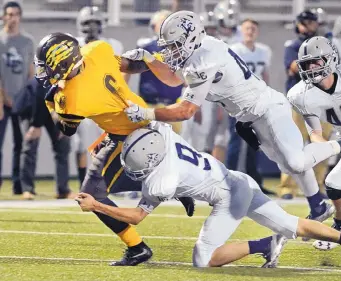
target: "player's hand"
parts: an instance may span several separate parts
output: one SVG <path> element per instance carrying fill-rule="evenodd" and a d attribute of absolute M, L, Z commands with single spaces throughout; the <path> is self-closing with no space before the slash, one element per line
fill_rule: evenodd
<path fill-rule="evenodd" d="M 154 61 L 155 59 L 155 57 L 147 51 L 143 49 L 139 48 L 140 49 L 136 49 L 128 51 L 123 54 L 122 53 L 122 57 L 126 58 L 130 60 L 137 61 L 145 61 L 146 63 L 150 63 Z"/>
<path fill-rule="evenodd" d="M 155 118 L 154 109 L 150 109 L 141 107 L 138 105 L 128 100 L 127 102 L 128 106 L 124 111 L 129 119 L 129 120 L 135 123 L 140 122 L 144 120 L 154 120 Z"/>
<path fill-rule="evenodd" d="M 75 199 L 75 201 L 77 201 L 81 208 L 83 212 L 86 212 L 95 211 L 95 205 L 97 201 L 94 198 L 94 197 L 89 194 L 85 193 L 79 193 Z"/>
<path fill-rule="evenodd" d="M 26 140 L 33 140 L 39 138 L 40 138 L 41 134 L 41 128 L 32 126 L 30 126 L 28 131 L 26 132 L 25 137 Z"/>

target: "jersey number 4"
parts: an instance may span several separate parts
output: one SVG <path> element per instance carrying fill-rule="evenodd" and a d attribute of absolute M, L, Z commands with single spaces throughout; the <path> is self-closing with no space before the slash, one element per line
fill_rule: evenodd
<path fill-rule="evenodd" d="M 341 122 L 336 113 L 334 109 L 332 108 L 328 108 L 330 109 L 326 109 L 326 118 L 329 123 L 334 125 L 341 126 Z M 341 111 L 341 108 L 340 109 Z"/>
<path fill-rule="evenodd" d="M 188 147 L 179 143 L 175 143 L 177 152 L 179 159 L 189 162 L 196 166 L 199 166 L 199 160 L 201 157 L 204 161 L 204 165 L 203 170 L 211 170 L 211 166 L 207 158 L 205 158 L 200 154 Z"/>
<path fill-rule="evenodd" d="M 242 71 L 244 75 L 244 77 L 247 81 L 251 76 L 252 74 L 247 65 L 237 54 L 230 49 L 228 49 L 229 54 L 233 57 L 238 65 Z"/>

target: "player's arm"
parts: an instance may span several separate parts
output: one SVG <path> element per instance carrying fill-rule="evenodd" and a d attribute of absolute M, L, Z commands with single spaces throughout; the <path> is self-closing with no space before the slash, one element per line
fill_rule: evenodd
<path fill-rule="evenodd" d="M 119 57 L 120 63 L 120 71 L 129 74 L 137 74 L 142 73 L 149 70 L 148 66 L 147 65 L 144 61 L 137 61 L 131 60 L 127 58 L 123 57 Z"/>
<path fill-rule="evenodd" d="M 174 122 L 187 120 L 191 118 L 198 110 L 205 99 L 208 93 L 214 77 L 207 79 L 207 77 L 203 76 L 206 79 L 199 78 L 191 79 L 189 78 L 197 74 L 188 74 L 186 80 L 188 85 L 183 95 L 181 102 L 161 108 L 154 109 L 152 108 L 142 108 L 136 105 L 132 104 L 125 110 L 125 112 L 130 120 L 134 122 L 138 122 L 142 120 L 154 120 L 166 122 Z"/>
<path fill-rule="evenodd" d="M 118 220 L 124 222 L 135 225 L 139 224 L 149 213 L 140 207 L 132 208 L 121 208 L 108 205 L 102 203 L 94 199 L 90 194 L 84 193 L 80 193 L 75 200 L 78 202 L 82 210 L 87 212 L 92 211 L 102 213 Z"/>
<path fill-rule="evenodd" d="M 71 136 L 75 134 L 80 123 L 84 118 L 84 117 L 76 115 L 66 114 L 58 114 L 58 119 L 56 124 L 59 130 L 65 135 L 70 137 Z"/>
<path fill-rule="evenodd" d="M 175 87 L 183 84 L 184 81 L 177 76 L 169 67 L 166 63 L 162 62 L 162 57 L 160 54 L 156 54 L 152 55 L 146 50 L 140 48 L 126 52 L 121 56 L 131 61 L 138 62 L 144 62 L 147 69 L 152 71 L 157 78 L 168 86 Z M 125 72 L 124 70 L 121 71 Z M 126 69 L 126 67 L 123 68 Z M 138 73 L 140 72 L 135 72 Z"/>
<path fill-rule="evenodd" d="M 310 137 L 310 141 L 313 142 L 325 142 L 328 140 L 324 139 L 324 138 L 322 134 L 322 128 L 320 120 L 318 116 L 314 115 L 304 115 L 305 124 Z"/>

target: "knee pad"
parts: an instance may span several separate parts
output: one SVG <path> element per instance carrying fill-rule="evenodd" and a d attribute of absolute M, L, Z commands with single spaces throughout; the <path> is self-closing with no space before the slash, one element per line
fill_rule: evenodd
<path fill-rule="evenodd" d="M 289 156 L 288 159 L 284 160 L 286 162 L 282 164 L 287 172 L 288 171 L 291 174 L 299 174 L 304 172 L 305 171 L 304 166 L 304 158 L 300 159 L 300 157 L 297 157 Z"/>
<path fill-rule="evenodd" d="M 333 187 L 326 186 L 326 192 L 328 197 L 332 200 L 336 200 L 341 199 L 341 190 L 332 188 Z"/>
<path fill-rule="evenodd" d="M 213 252 L 211 254 L 207 253 L 211 251 L 207 251 L 205 245 L 202 241 L 197 241 L 195 245 L 193 250 L 192 257 L 193 266 L 196 267 L 208 267 L 209 262 L 211 258 L 211 256 Z"/>

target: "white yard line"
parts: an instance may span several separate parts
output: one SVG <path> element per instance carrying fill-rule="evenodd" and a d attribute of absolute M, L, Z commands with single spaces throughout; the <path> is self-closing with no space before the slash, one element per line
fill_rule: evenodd
<path fill-rule="evenodd" d="M 1 208 L 0 206 L 0 213 L 2 212 L 6 212 L 27 213 L 32 213 L 53 214 L 61 214 L 80 215 L 94 215 L 90 212 L 72 211 L 55 210 L 47 209 L 38 209 L 12 208 Z M 149 217 L 164 218 L 170 218 L 191 219 L 198 219 L 202 220 L 207 218 L 207 216 L 200 216 L 194 215 L 194 216 L 190 218 L 186 215 L 164 214 L 151 214 L 147 216 Z M 245 216 L 244 220 L 252 221 L 251 220 L 251 219 Z M 332 224 L 333 220 L 329 219 L 324 222 L 331 222 Z"/>
<path fill-rule="evenodd" d="M 20 200 L 0 200 L 0 208 L 47 208 L 70 207 L 78 207 L 77 203 L 73 200 L 38 200 L 34 201 Z M 282 206 L 297 204 L 302 204 L 306 205 L 307 203 L 306 198 L 296 198 L 292 200 L 273 199 L 275 202 Z M 127 199 L 123 199 L 115 197 L 109 197 L 114 201 L 120 206 L 136 206 L 140 199 L 133 200 Z M 162 203 L 161 207 L 168 206 L 176 206 L 181 207 L 182 205 L 181 203 L 175 200 L 170 200 Z M 196 201 L 196 206 L 207 206 L 208 208 L 208 203 L 201 201 Z"/>
<path fill-rule="evenodd" d="M 0 256 L 0 259 L 16 259 L 23 260 L 27 259 L 32 260 L 41 260 L 64 261 L 74 261 L 95 262 L 111 262 L 114 260 L 96 259 L 77 258 L 63 257 L 58 258 L 56 257 L 47 257 L 27 256 Z M 277 268 L 282 269 L 288 269 L 304 271 L 308 271 L 315 272 L 313 271 L 330 272 L 340 272 L 341 274 L 341 269 L 323 268 L 316 268 L 302 267 L 284 266 L 280 266 Z M 162 265 L 187 266 L 192 266 L 192 263 L 186 262 L 159 261 L 151 261 L 146 263 L 149 263 L 147 264 Z M 229 265 L 226 267 L 249 268 L 259 268 L 259 266 L 249 265 Z M 275 270 L 277 269 L 272 269 Z"/>
<path fill-rule="evenodd" d="M 98 233 L 85 233 L 53 232 L 29 231 L 15 230 L 1 230 L 0 228 L 0 233 L 14 234 L 33 235 L 42 235 L 63 236 L 77 236 L 98 237 L 106 237 L 117 238 L 117 236 L 112 234 Z M 169 240 L 183 240 L 196 241 L 198 237 L 180 236 L 181 237 L 175 236 L 142 236 L 142 238 L 148 239 Z M 289 240 L 289 243 L 298 244 L 304 244 L 308 245 L 312 243 L 308 242 L 305 242 L 300 240 Z M 248 239 L 230 239 L 227 241 L 248 241 Z"/>

